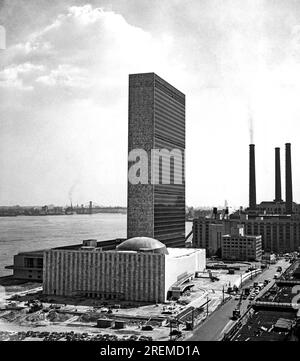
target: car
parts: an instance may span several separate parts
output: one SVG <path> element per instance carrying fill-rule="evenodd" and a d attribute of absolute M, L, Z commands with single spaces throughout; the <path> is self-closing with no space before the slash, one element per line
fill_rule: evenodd
<path fill-rule="evenodd" d="M 234 299 L 236 300 L 240 300 L 240 297 L 242 297 L 238 294 L 237 294 Z"/>

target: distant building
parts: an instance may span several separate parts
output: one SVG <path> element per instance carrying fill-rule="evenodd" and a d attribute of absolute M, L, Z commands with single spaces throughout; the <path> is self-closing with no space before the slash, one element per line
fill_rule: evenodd
<path fill-rule="evenodd" d="M 257 205 L 257 210 L 259 214 L 272 215 L 285 215 L 286 213 L 286 206 L 285 202 L 267 201 L 263 201 Z M 296 214 L 300 214 L 300 205 L 294 202 L 292 204 L 293 213 Z"/>
<path fill-rule="evenodd" d="M 178 287 L 186 281 L 194 277 L 197 271 L 203 271 L 206 266 L 205 250 L 201 249 L 181 248 L 168 248 L 162 243 L 157 240 L 146 237 L 136 237 L 122 242 L 115 250 L 105 251 L 91 246 L 88 250 L 86 245 L 80 249 L 54 249 L 45 251 L 44 260 L 43 292 L 48 295 L 52 295 L 76 297 L 82 297 L 111 300 L 146 302 L 162 302 L 166 301 L 171 292 L 174 284 Z"/>
<path fill-rule="evenodd" d="M 211 218 L 200 217 L 193 220 L 193 247 L 200 248 L 206 248 L 207 256 L 209 257 L 221 254 L 222 236 L 230 232 L 231 226 L 237 222 L 223 219 L 224 220 L 219 219 Z"/>
<path fill-rule="evenodd" d="M 41 251 L 21 252 L 14 256 L 14 264 L 4 268 L 13 270 L 13 278 L 31 281 L 42 281 L 43 271 L 43 250 L 39 250 Z"/>
<path fill-rule="evenodd" d="M 261 235 L 262 239 L 262 247 L 265 252 L 283 253 L 297 251 L 300 249 L 300 204 L 293 202 L 292 179 L 291 148 L 291 144 L 286 142 L 285 149 L 285 170 L 286 200 L 282 201 L 281 182 L 280 150 L 277 146 L 275 149 L 275 195 L 274 201 L 266 201 L 256 204 L 255 164 L 255 149 L 253 144 L 250 145 L 249 170 L 249 208 L 244 211 L 239 211 L 231 215 L 230 219 L 234 219 L 243 224 L 245 228 L 245 234 L 254 236 Z"/>
<path fill-rule="evenodd" d="M 132 184 L 128 181 L 127 238 L 145 236 L 157 239 L 169 247 L 183 247 L 185 238 L 185 190 L 184 169 L 185 133 L 185 95 L 154 73 L 147 73 L 143 74 L 133 74 L 129 76 L 129 118 L 128 153 L 140 148 L 146 152 L 149 161 L 148 184 Z M 183 156 L 178 160 L 175 156 L 170 156 L 170 183 L 163 184 L 167 180 L 162 177 L 162 162 L 154 161 L 150 152 L 155 149 L 160 150 L 164 149 L 170 152 L 177 148 Z M 154 164 L 158 166 L 158 172 L 151 173 L 150 167 Z M 154 175 L 158 178 L 158 183 L 153 185 Z M 177 177 L 182 178 L 181 184 L 175 182 Z M 129 168 L 133 164 L 129 163 Z"/>
<path fill-rule="evenodd" d="M 253 217 L 249 217 L 246 215 L 242 215 L 240 221 L 245 227 L 245 233 L 248 235 L 262 235 L 262 246 L 265 252 L 285 253 L 287 252 L 298 251 L 300 246 L 300 220 L 299 216 L 282 215 L 266 216 L 261 215 Z"/>
<path fill-rule="evenodd" d="M 249 236 L 244 234 L 244 229 L 243 225 L 237 225 L 235 228 L 233 227 L 230 234 L 222 236 L 222 259 L 226 260 L 245 261 L 256 261 L 261 260 L 262 256 L 262 240 L 260 235 L 253 236 Z"/>

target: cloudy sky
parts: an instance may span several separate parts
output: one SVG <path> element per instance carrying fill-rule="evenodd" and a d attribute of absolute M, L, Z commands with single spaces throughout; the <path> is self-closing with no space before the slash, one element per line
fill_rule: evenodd
<path fill-rule="evenodd" d="M 250 141 L 250 124 L 253 124 L 257 169 L 257 200 L 274 199 L 274 146 L 281 146 L 282 166 L 284 171 L 284 142 L 292 142 L 294 199 L 300 201 L 300 166 L 300 125 L 300 2 L 295 0 L 163 0 L 92 0 L 88 3 L 78 0 L 0 0 L 0 25 L 5 26 L 7 34 L 7 49 L 0 52 L 0 204 L 67 204 L 71 192 L 74 203 L 85 203 L 91 200 L 103 205 L 126 205 L 128 85 L 128 73 L 155 72 L 186 94 L 186 177 L 188 205 L 220 205 L 227 199 L 233 206 L 246 205 L 248 201 L 248 145 Z"/>

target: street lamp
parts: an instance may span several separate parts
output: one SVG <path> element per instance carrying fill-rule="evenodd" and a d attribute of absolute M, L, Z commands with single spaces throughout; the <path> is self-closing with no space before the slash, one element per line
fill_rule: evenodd
<path fill-rule="evenodd" d="M 209 299 L 207 295 L 207 315 L 208 317 L 209 309 L 208 307 Z"/>

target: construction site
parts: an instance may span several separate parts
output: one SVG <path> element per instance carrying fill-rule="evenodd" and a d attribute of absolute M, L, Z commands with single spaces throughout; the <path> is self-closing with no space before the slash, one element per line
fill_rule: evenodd
<path fill-rule="evenodd" d="M 230 264 L 230 272 L 227 265 L 223 263 L 223 268 L 209 269 L 196 273 L 193 278 L 188 280 L 182 284 L 180 297 L 161 303 L 141 303 L 124 301 L 116 303 L 114 301 L 56 296 L 47 296 L 42 293 L 42 288 L 39 283 L 25 283 L 18 285 L 2 287 L 0 306 L 0 336 L 2 340 L 135 340 L 159 340 L 164 341 L 172 339 L 182 340 L 191 335 L 194 329 L 207 319 L 211 314 L 234 296 L 233 290 L 238 289 L 243 281 L 254 277 L 262 271 L 257 268 L 249 272 L 249 263 Z M 209 267 L 215 268 L 216 264 L 211 263 Z"/>

